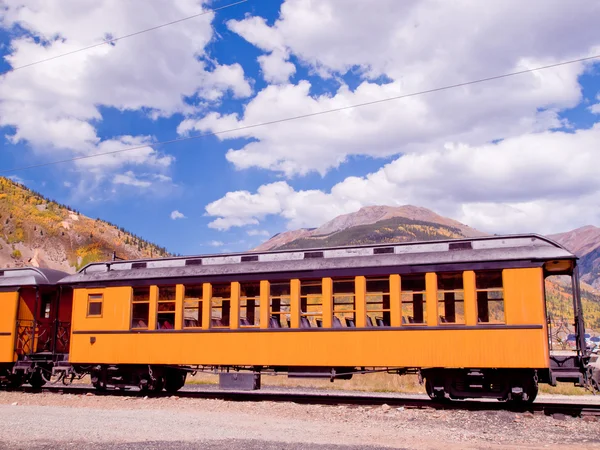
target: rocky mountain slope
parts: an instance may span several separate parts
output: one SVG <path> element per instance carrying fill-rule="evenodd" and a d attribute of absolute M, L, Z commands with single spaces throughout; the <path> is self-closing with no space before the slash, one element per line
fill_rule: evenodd
<path fill-rule="evenodd" d="M 114 250 L 119 257 L 127 259 L 167 256 L 166 250 L 105 221 L 89 218 L 66 206 L 57 203 L 6 178 L 0 177 L 0 268 L 19 267 L 30 265 L 57 269 L 72 272 L 90 262 L 110 259 Z"/>
<path fill-rule="evenodd" d="M 338 216 L 330 221 L 315 229 L 304 229 L 289 231 L 276 235 L 256 248 L 259 251 L 288 248 L 308 248 L 312 247 L 377 243 L 384 242 L 399 242 L 415 240 L 426 240 L 481 236 L 485 234 L 455 220 L 441 216 L 428 209 L 409 205 L 399 207 L 383 206 L 370 206 L 361 208 L 358 212 Z"/>
<path fill-rule="evenodd" d="M 600 228 L 590 225 L 567 232 L 548 236 L 576 254 L 580 258 L 579 263 L 581 279 L 585 282 L 597 289 L 600 290 Z"/>

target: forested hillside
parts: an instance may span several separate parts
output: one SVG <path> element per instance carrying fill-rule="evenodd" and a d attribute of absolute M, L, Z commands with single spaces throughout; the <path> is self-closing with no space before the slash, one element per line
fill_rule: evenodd
<path fill-rule="evenodd" d="M 0 177 L 0 267 L 18 267 L 28 265 L 53 268 L 71 272 L 91 262 L 110 259 L 115 251 L 119 257 L 127 259 L 167 256 L 166 250 L 106 221 L 90 218 L 67 206 L 63 205 L 6 178 Z"/>

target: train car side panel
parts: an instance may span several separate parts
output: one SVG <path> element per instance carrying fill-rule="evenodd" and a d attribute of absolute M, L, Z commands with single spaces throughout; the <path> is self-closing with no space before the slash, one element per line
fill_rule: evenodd
<path fill-rule="evenodd" d="M 125 331 L 130 329 L 131 318 L 131 298 L 132 288 L 127 287 L 115 287 L 91 289 L 75 289 L 73 293 L 73 316 L 72 330 L 77 331 L 96 330 L 105 331 L 109 330 L 114 331 Z M 92 306 L 92 304 L 97 304 L 102 306 Z M 97 313 L 100 308 L 100 314 Z"/>
<path fill-rule="evenodd" d="M 548 360 L 543 349 L 546 338 L 543 326 L 482 328 L 474 327 L 458 329 L 439 328 L 429 329 L 365 329 L 321 331 L 317 330 L 253 331 L 228 331 L 190 332 L 164 331 L 124 333 L 78 332 L 73 333 L 70 359 L 72 363 L 224 365 L 315 366 L 440 367 L 454 368 L 467 367 L 492 368 L 548 368 Z"/>
<path fill-rule="evenodd" d="M 12 292 L 0 292 L 0 363 L 13 362 L 15 361 L 15 327 L 17 315 L 17 308 L 19 300 L 19 296 L 18 292 L 14 291 Z"/>

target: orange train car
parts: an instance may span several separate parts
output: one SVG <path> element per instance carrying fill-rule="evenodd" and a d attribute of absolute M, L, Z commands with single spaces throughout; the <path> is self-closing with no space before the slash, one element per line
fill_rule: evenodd
<path fill-rule="evenodd" d="M 56 283 L 61 296 L 73 300 L 68 362 L 54 365 L 53 371 L 60 376 L 89 373 L 96 388 L 138 385 L 141 389 L 177 391 L 190 371 L 206 368 L 222 372 L 239 371 L 238 379 L 254 379 L 265 371 L 287 372 L 291 376 L 322 376 L 334 379 L 382 369 L 398 373 L 419 372 L 431 398 L 487 397 L 531 401 L 536 397 L 539 382 L 571 381 L 581 385 L 588 382 L 589 355 L 585 346 L 575 255 L 553 242 L 536 234 L 452 240 L 297 250 L 94 263 Z M 578 338 L 576 352 L 560 355 L 551 348 L 545 302 L 545 278 L 554 275 L 569 276 L 573 282 L 573 306 Z"/>

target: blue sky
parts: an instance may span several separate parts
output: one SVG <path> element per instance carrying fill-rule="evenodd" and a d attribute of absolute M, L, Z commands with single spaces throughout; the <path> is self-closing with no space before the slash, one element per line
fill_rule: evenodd
<path fill-rule="evenodd" d="M 492 1 L 485 7 L 474 1 L 459 8 L 441 2 L 399 2 L 384 0 L 374 9 L 359 1 L 323 0 L 252 1 L 108 45 L 9 73 L 0 78 L 0 171 L 137 145 L 148 147 L 114 158 L 98 158 L 9 173 L 25 185 L 87 214 L 118 224 L 179 254 L 251 249 L 272 234 L 288 229 L 317 226 L 338 215 L 376 204 L 423 206 L 488 232 L 558 232 L 589 224 L 600 225 L 598 166 L 600 63 L 579 63 L 494 82 L 316 117 L 161 146 L 158 142 L 316 112 L 563 61 L 600 54 L 600 38 L 592 31 L 600 18 L 600 8 L 583 1 L 566 9 L 564 2 L 535 1 L 524 8 L 518 1 Z M 102 41 L 106 35 L 119 36 L 230 3 L 226 1 L 141 2 L 94 1 L 37 2 L 25 0 L 4 0 L 0 31 L 0 71 Z"/>

